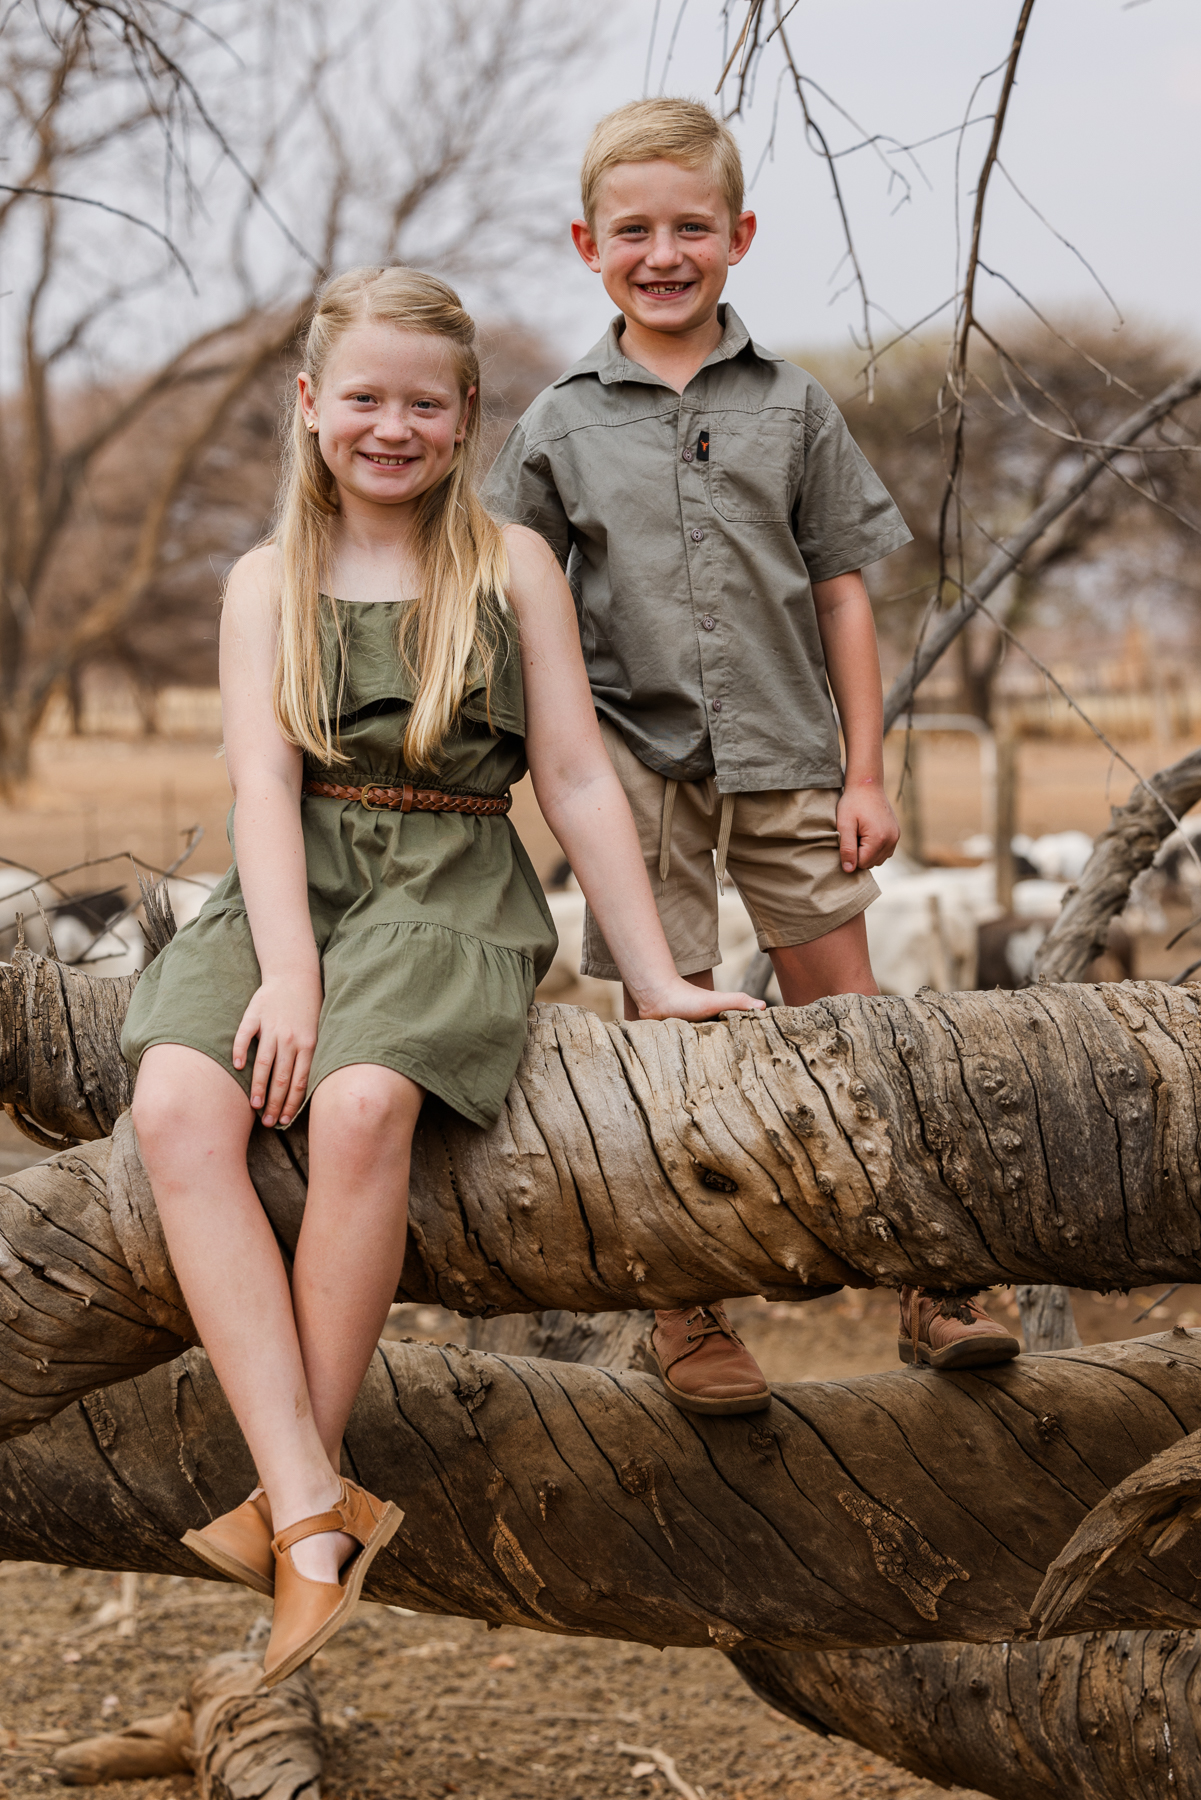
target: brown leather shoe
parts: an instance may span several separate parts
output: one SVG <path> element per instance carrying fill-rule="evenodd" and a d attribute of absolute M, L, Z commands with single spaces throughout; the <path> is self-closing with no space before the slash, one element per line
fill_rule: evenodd
<path fill-rule="evenodd" d="M 274 1595 L 275 1567 L 272 1551 L 272 1527 L 270 1509 L 265 1492 L 260 1486 L 241 1505 L 212 1521 L 203 1529 L 186 1531 L 181 1541 L 199 1557 L 220 1572 L 268 1597 Z"/>
<path fill-rule="evenodd" d="M 903 1364 L 925 1364 L 942 1371 L 991 1366 L 1020 1355 L 1021 1343 L 989 1317 L 970 1292 L 932 1294 L 922 1289 L 904 1286 L 900 1291 L 900 1330 L 897 1347 Z"/>
<path fill-rule="evenodd" d="M 752 1413 L 766 1409 L 771 1403 L 771 1392 L 755 1360 L 731 1326 L 721 1302 L 657 1311 L 650 1342 L 668 1398 L 681 1409 L 698 1413 L 724 1415 Z"/>
<path fill-rule="evenodd" d="M 376 1555 L 387 1544 L 403 1520 L 403 1512 L 392 1503 L 380 1501 L 357 1484 L 343 1478 L 341 1495 L 329 1511 L 303 1519 L 277 1534 L 271 1546 L 275 1559 L 275 1604 L 271 1634 L 264 1660 L 264 1680 L 268 1687 L 277 1684 L 306 1662 L 350 1619 L 357 1605 L 365 1576 Z M 357 1540 L 360 1547 L 343 1566 L 337 1584 L 312 1581 L 296 1570 L 290 1546 L 306 1537 L 341 1530 Z"/>

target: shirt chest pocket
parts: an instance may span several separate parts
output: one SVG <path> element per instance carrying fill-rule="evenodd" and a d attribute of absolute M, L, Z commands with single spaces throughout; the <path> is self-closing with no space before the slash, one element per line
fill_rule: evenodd
<path fill-rule="evenodd" d="M 795 429 L 790 416 L 772 413 L 718 415 L 710 424 L 708 472 L 711 502 L 717 514 L 732 522 L 786 522 L 790 515 Z"/>

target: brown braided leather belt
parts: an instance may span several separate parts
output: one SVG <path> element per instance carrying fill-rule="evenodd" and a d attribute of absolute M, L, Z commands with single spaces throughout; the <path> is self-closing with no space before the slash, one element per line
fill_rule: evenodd
<path fill-rule="evenodd" d="M 303 785 L 303 794 L 354 801 L 374 810 L 437 812 L 488 816 L 508 814 L 512 804 L 511 792 L 496 796 L 464 794 L 450 794 L 434 789 L 419 789 L 408 783 L 398 788 L 374 785 L 348 786 L 307 779 Z"/>

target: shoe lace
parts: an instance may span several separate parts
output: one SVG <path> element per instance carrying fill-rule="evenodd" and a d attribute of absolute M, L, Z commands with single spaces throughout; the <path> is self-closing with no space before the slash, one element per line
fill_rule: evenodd
<path fill-rule="evenodd" d="M 702 1341 L 706 1335 L 720 1334 L 725 1335 L 740 1345 L 742 1341 L 727 1321 L 712 1308 L 701 1306 L 685 1320 L 685 1325 L 691 1327 L 699 1319 L 704 1321 L 699 1332 L 694 1334 L 687 1330 L 685 1341 L 690 1343 Z"/>

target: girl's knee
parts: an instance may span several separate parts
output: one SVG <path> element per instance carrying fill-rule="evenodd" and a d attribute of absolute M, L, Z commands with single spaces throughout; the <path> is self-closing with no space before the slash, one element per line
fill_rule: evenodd
<path fill-rule="evenodd" d="M 342 1138 L 357 1146 L 389 1141 L 410 1132 L 421 1103 L 422 1091 L 406 1078 L 380 1065 L 364 1064 L 338 1070 L 319 1085 L 312 1103 L 316 1126 L 324 1135 Z"/>

